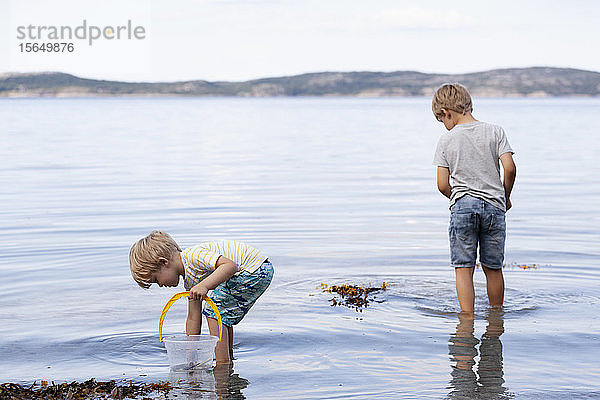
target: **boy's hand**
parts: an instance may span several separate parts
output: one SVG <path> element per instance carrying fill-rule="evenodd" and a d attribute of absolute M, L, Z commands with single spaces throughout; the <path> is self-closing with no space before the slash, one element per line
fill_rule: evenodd
<path fill-rule="evenodd" d="M 208 291 L 208 287 L 204 286 L 202 282 L 200 282 L 190 289 L 190 299 L 197 300 L 202 300 L 206 295 Z"/>
<path fill-rule="evenodd" d="M 237 272 L 237 264 L 230 260 L 224 256 L 219 256 L 216 262 L 215 269 L 212 273 L 200 282 L 190 290 L 190 297 L 195 296 L 206 295 L 207 291 L 214 289 L 220 284 L 228 280 Z M 200 300 L 202 297 L 198 297 Z"/>
<path fill-rule="evenodd" d="M 507 198 L 506 201 L 506 211 L 508 211 L 511 207 L 512 209 L 512 204 L 510 198 Z"/>
<path fill-rule="evenodd" d="M 195 300 L 202 300 L 209 290 L 216 288 L 220 284 L 231 278 L 237 271 L 237 266 L 234 262 L 223 256 L 219 256 L 217 260 L 215 270 L 207 277 L 190 289 L 190 299 Z"/>

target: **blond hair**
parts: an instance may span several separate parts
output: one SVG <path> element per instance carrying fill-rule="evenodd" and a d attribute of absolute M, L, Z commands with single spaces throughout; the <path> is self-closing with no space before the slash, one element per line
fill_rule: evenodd
<path fill-rule="evenodd" d="M 182 252 L 177 243 L 165 232 L 154 230 L 150 234 L 134 243 L 130 250 L 129 256 L 130 268 L 133 279 L 142 287 L 146 289 L 149 288 L 152 282 L 150 282 L 152 274 L 160 269 L 160 265 L 159 258 L 163 257 L 170 260 L 173 254 L 177 252 Z"/>
<path fill-rule="evenodd" d="M 451 110 L 460 113 L 464 115 L 468 112 L 473 112 L 472 100 L 468 90 L 463 85 L 456 83 L 447 83 L 439 87 L 435 93 L 432 102 L 432 110 L 435 117 L 439 120 L 443 114 L 442 109 Z"/>

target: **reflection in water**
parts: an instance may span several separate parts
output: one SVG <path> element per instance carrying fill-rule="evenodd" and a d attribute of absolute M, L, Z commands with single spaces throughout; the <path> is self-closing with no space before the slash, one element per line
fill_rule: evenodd
<path fill-rule="evenodd" d="M 248 381 L 235 373 L 230 365 L 218 365 L 212 370 L 170 371 L 169 380 L 174 388 L 170 393 L 176 395 L 178 399 L 191 400 L 202 400 L 206 399 L 215 400 L 242 400 L 246 397 L 241 393 L 248 385 Z"/>
<path fill-rule="evenodd" d="M 456 328 L 456 333 L 450 336 L 449 343 L 449 352 L 452 361 L 456 363 L 452 366 L 451 379 L 449 388 L 453 390 L 448 394 L 448 398 L 455 399 L 505 399 L 511 397 L 504 386 L 503 371 L 502 345 L 500 337 L 504 331 L 503 311 L 496 309 L 490 309 L 486 319 L 488 324 L 485 332 L 482 336 L 480 342 L 474 335 L 474 318 L 472 314 L 459 313 L 459 322 Z M 479 358 L 476 373 L 473 369 L 478 352 L 476 347 L 479 343 Z"/>

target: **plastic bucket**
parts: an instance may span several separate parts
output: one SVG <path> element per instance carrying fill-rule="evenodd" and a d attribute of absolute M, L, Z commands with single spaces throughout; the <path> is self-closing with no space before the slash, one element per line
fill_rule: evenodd
<path fill-rule="evenodd" d="M 194 335 L 179 334 L 167 336 L 163 339 L 166 347 L 171 370 L 176 371 L 186 371 L 198 369 L 209 369 L 213 367 L 214 351 L 216 344 L 219 340 L 219 337 L 208 335 Z"/>

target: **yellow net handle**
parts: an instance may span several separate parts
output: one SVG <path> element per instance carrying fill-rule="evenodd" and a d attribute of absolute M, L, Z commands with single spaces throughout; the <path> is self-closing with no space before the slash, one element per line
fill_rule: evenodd
<path fill-rule="evenodd" d="M 163 341 L 162 336 L 162 326 L 167 312 L 173 303 L 177 300 L 183 297 L 189 297 L 190 291 L 176 293 L 164 306 L 160 316 L 159 323 L 159 338 L 161 343 Z M 220 314 L 216 305 L 208 296 L 204 296 L 203 300 L 206 301 L 216 314 L 219 324 L 219 341 L 221 341 L 222 333 L 222 322 Z"/>

